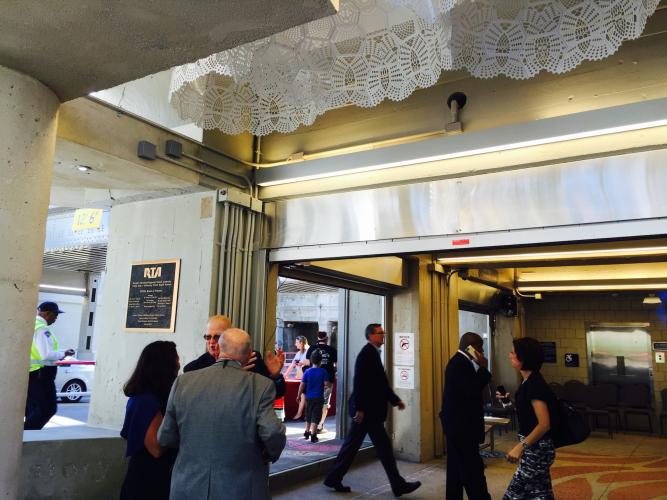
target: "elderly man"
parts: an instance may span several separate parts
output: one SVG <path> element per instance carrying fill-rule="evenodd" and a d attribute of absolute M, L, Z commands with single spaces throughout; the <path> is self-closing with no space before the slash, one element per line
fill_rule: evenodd
<path fill-rule="evenodd" d="M 212 366 L 216 361 L 219 355 L 219 342 L 222 332 L 232 327 L 230 318 L 224 315 L 215 315 L 208 320 L 204 337 L 206 344 L 206 352 L 196 359 L 186 365 L 183 369 L 184 373 Z M 286 388 L 286 384 L 281 371 L 284 364 L 284 353 L 280 349 L 276 354 L 268 352 L 264 361 L 258 351 L 253 351 L 248 362 L 243 368 L 249 371 L 260 374 L 273 380 L 276 388 L 276 397 L 279 398 L 285 394 Z"/>
<path fill-rule="evenodd" d="M 285 428 L 274 413 L 275 387 L 267 378 L 242 369 L 252 354 L 249 334 L 239 329 L 231 328 L 224 331 L 219 340 L 220 350 L 217 362 L 210 367 L 184 374 L 176 379 L 170 394 L 165 415 L 158 432 L 158 441 L 161 446 L 179 448 L 171 479 L 170 499 L 270 498 L 268 487 L 269 462 L 276 462 L 286 443 Z"/>

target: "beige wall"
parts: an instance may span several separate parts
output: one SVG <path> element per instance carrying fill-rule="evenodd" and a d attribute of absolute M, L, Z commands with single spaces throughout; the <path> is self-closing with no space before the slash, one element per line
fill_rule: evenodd
<path fill-rule="evenodd" d="M 586 325 L 590 323 L 611 322 L 615 323 L 638 322 L 650 322 L 648 329 L 652 341 L 667 341 L 667 312 L 664 304 L 659 306 L 646 306 L 641 303 L 645 293 L 628 293 L 615 296 L 608 294 L 579 294 L 545 295 L 542 300 L 525 300 L 526 334 L 542 341 L 557 341 L 557 364 L 543 364 L 542 372 L 547 380 L 562 383 L 573 378 L 588 383 L 588 363 L 586 341 Z M 656 364 L 653 352 L 652 355 L 654 387 L 658 399 L 660 390 L 667 387 L 667 364 Z M 579 353 L 580 368 L 568 368 L 564 366 L 563 354 L 567 352 Z"/>
<path fill-rule="evenodd" d="M 112 208 L 110 221 L 106 276 L 104 286 L 98 302 L 95 334 L 97 345 L 97 365 L 88 421 L 89 425 L 116 429 L 122 426 L 126 400 L 121 388 L 132 372 L 143 348 L 155 340 L 175 341 L 182 367 L 203 353 L 205 348 L 202 333 L 212 309 L 212 288 L 215 224 L 215 216 L 202 213 L 202 205 L 207 198 L 214 199 L 216 193 L 208 192 L 118 205 Z M 175 330 L 172 334 L 124 330 L 126 316 L 131 265 L 133 261 L 156 260 L 177 258 L 181 261 Z"/>

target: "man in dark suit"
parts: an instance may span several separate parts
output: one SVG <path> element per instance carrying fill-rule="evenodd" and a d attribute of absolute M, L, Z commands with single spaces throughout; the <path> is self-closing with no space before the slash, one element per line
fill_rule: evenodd
<path fill-rule="evenodd" d="M 384 343 L 385 333 L 380 324 L 373 323 L 366 326 L 365 335 L 368 342 L 361 350 L 356 360 L 353 382 L 353 391 L 349 401 L 350 415 L 354 421 L 333 465 L 324 482 L 325 485 L 339 492 L 350 492 L 350 487 L 342 485 L 342 479 L 348 470 L 366 435 L 370 436 L 390 482 L 393 493 L 397 497 L 415 490 L 420 486 L 420 482 L 407 482 L 398 471 L 391 443 L 384 426 L 387 415 L 387 402 L 401 410 L 405 409 L 405 405 L 390 387 L 379 353 L 379 350 Z"/>
<path fill-rule="evenodd" d="M 232 327 L 230 318 L 224 315 L 215 315 L 208 319 L 204 336 L 206 344 L 206 352 L 196 359 L 185 365 L 183 372 L 185 373 L 209 367 L 215 364 L 220 352 L 218 343 L 222 333 L 226 330 Z M 275 354 L 271 353 L 267 354 L 266 361 L 263 359 L 258 351 L 252 351 L 250 359 L 243 369 L 264 376 L 273 380 L 276 390 L 276 398 L 282 397 L 286 391 L 286 384 L 283 376 L 281 370 L 284 364 L 284 353 L 280 350 Z"/>
<path fill-rule="evenodd" d="M 464 487 L 470 500 L 491 500 L 484 474 L 484 465 L 479 453 L 479 444 L 485 440 L 482 391 L 489 382 L 491 375 L 487 369 L 488 362 L 483 353 L 483 340 L 477 333 L 468 332 L 461 337 L 457 353 L 450 359 L 445 371 L 445 384 L 442 409 L 440 415 L 446 437 L 447 453 L 446 500 L 462 500 Z"/>

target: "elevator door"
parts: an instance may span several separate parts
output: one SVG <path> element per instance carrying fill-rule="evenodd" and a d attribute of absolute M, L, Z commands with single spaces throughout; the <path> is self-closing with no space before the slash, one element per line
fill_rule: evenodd
<path fill-rule="evenodd" d="M 643 384 L 653 390 L 650 352 L 650 336 L 643 325 L 593 325 L 589 327 L 587 334 L 590 379 L 592 385 L 610 383 L 618 385 L 633 384 Z"/>

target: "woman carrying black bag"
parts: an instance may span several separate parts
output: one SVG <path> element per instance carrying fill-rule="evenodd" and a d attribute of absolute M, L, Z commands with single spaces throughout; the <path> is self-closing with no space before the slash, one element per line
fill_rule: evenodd
<path fill-rule="evenodd" d="M 551 426 L 550 414 L 554 414 L 556 397 L 540 373 L 544 357 L 540 343 L 533 338 L 525 337 L 513 340 L 513 350 L 509 355 L 512 366 L 519 371 L 523 379 L 522 383 L 516 394 L 516 404 L 519 427 L 519 443 L 506 455 L 509 462 L 519 464 L 504 496 L 504 500 L 545 500 L 554 498 L 550 474 L 550 467 L 555 459 L 555 450 L 550 430 Z"/>

